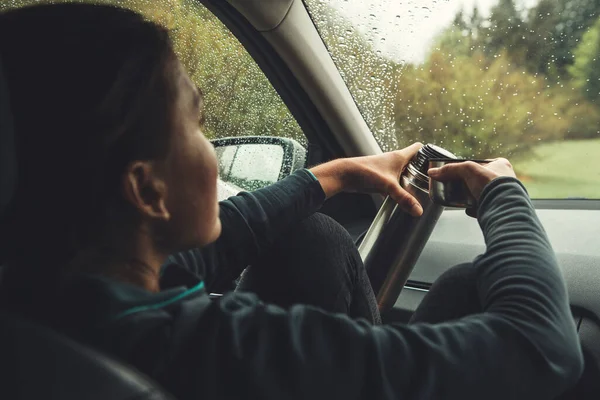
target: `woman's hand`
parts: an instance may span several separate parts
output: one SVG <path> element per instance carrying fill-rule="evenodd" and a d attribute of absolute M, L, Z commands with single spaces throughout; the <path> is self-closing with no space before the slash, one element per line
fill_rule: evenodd
<path fill-rule="evenodd" d="M 340 192 L 350 192 L 379 193 L 388 195 L 400 205 L 402 209 L 414 216 L 420 216 L 423 211 L 421 206 L 417 200 L 400 186 L 399 181 L 400 175 L 406 166 L 422 146 L 422 143 L 416 143 L 404 149 L 385 153 L 380 155 L 340 159 L 336 160 L 311 168 L 311 172 L 316 176 L 328 198 Z"/>
<path fill-rule="evenodd" d="M 497 177 L 504 176 L 517 177 L 509 161 L 504 158 L 497 158 L 484 165 L 469 161 L 447 164 L 440 168 L 435 168 L 429 169 L 428 174 L 431 178 L 438 181 L 461 180 L 465 183 L 474 198 L 478 201 L 485 186 Z"/>
<path fill-rule="evenodd" d="M 497 158 L 484 165 L 469 161 L 458 163 L 453 163 L 447 164 L 440 168 L 435 168 L 429 169 L 428 174 L 430 178 L 438 181 L 461 180 L 465 183 L 467 187 L 475 199 L 479 202 L 481 194 L 486 185 L 496 178 L 502 176 L 517 177 L 512 166 L 508 160 L 504 158 Z M 466 210 L 467 215 L 477 218 L 477 208 Z"/>

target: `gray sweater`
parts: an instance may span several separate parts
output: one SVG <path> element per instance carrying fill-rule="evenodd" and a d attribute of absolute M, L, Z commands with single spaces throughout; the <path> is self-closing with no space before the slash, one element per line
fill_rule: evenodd
<path fill-rule="evenodd" d="M 308 306 L 294 306 L 288 311 L 261 302 L 253 294 L 229 293 L 218 301 L 209 301 L 207 293 L 233 278 L 276 238 L 284 228 L 316 211 L 325 199 L 320 185 L 304 169 L 268 188 L 236 196 L 221 203 L 222 237 L 213 245 L 172 256 L 164 274 L 163 292 L 155 294 L 130 285 L 91 276 L 81 277 L 61 292 L 57 325 L 74 336 L 122 358 L 154 378 L 180 399 L 462 399 L 552 399 L 576 382 L 582 371 L 582 356 L 563 281 L 554 253 L 524 188 L 515 178 L 499 178 L 487 185 L 480 199 L 479 220 L 488 250 L 473 262 L 478 270 L 478 291 L 484 312 L 447 323 L 375 326 Z"/>

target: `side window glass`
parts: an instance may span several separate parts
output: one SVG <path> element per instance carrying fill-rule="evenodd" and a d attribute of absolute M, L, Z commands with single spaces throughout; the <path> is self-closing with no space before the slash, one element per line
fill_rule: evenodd
<path fill-rule="evenodd" d="M 305 146 L 306 139 L 300 127 L 267 78 L 250 55 L 225 25 L 198 1 L 188 0 L 179 1 L 146 1 L 149 12 L 139 8 L 146 15 L 159 20 L 164 19 L 172 34 L 178 56 L 205 97 L 206 121 L 205 133 L 209 139 L 236 136 L 279 136 L 294 139 Z M 152 16 L 153 11 L 163 13 L 159 18 Z"/>

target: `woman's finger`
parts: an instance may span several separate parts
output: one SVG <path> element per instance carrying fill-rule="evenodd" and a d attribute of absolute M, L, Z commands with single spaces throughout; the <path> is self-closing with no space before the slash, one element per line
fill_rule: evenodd
<path fill-rule="evenodd" d="M 439 168 L 432 168 L 428 170 L 428 175 L 433 179 L 439 181 L 459 180 L 460 179 L 466 180 L 470 176 L 479 169 L 483 167 L 476 163 L 471 161 L 467 161 L 463 162 L 455 163 L 450 163 L 443 166 Z"/>

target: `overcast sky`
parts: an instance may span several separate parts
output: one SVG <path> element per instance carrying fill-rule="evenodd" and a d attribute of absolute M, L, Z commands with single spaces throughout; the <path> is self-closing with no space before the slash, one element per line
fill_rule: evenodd
<path fill-rule="evenodd" d="M 387 56 L 395 59 L 416 62 L 421 61 L 427 53 L 434 37 L 443 29 L 449 25 L 458 11 L 463 8 L 466 14 L 470 14 L 475 4 L 482 15 L 488 16 L 492 7 L 497 4 L 498 0 L 326 0 L 354 23 L 360 31 L 374 40 L 375 47 Z M 529 8 L 539 0 L 516 0 L 517 8 Z"/>

